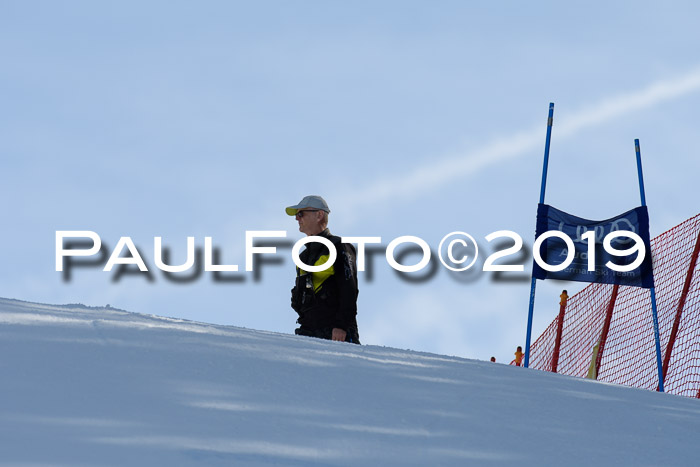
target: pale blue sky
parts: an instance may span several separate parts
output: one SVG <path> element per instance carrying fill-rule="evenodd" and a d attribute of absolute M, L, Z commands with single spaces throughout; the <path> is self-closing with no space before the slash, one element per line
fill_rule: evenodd
<path fill-rule="evenodd" d="M 301 237 L 283 209 L 308 194 L 322 194 L 332 207 L 330 230 L 340 235 L 381 236 L 385 243 L 400 235 L 418 235 L 436 247 L 443 235 L 461 229 L 480 239 L 494 230 L 511 229 L 533 243 L 548 103 L 556 102 L 547 202 L 582 217 L 605 219 L 639 204 L 633 140 L 640 137 L 653 236 L 698 213 L 700 163 L 696 142 L 700 101 L 698 9 L 695 2 L 470 3 L 466 2 L 121 2 L 109 5 L 90 2 L 2 2 L 0 9 L 0 93 L 1 207 L 3 215 L 0 296 L 51 303 L 110 304 L 127 310 L 292 333 L 296 314 L 288 307 L 293 268 L 288 249 L 278 253 L 284 264 L 266 267 L 259 283 L 214 284 L 209 273 L 189 285 L 171 284 L 156 270 L 153 283 L 131 275 L 115 285 L 99 268 L 76 270 L 71 283 L 64 283 L 54 268 L 55 230 L 94 230 L 113 248 L 120 236 L 131 236 L 152 266 L 152 237 L 161 235 L 179 260 L 184 253 L 185 236 L 213 236 L 228 262 L 241 264 L 245 230 L 287 230 L 292 241 Z M 454 280 L 442 267 L 431 281 L 421 284 L 400 282 L 384 261 L 378 261 L 373 282 L 360 275 L 359 325 L 363 342 L 505 361 L 524 340 L 529 283 L 494 284 L 485 272 L 469 283 Z M 555 315 L 561 284 L 537 284 L 536 336 Z"/>

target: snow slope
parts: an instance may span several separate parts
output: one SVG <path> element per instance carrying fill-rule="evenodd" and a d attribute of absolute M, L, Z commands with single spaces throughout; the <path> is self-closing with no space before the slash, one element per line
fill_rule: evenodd
<path fill-rule="evenodd" d="M 570 465 L 698 465 L 700 454 L 700 401 L 577 379 L 498 364 L 374 346 L 356 346 L 301 337 L 143 315 L 105 308 L 42 305 L 0 298 L 0 465 L 131 466 L 233 465 L 360 466 L 514 465 L 523 466 Z"/>

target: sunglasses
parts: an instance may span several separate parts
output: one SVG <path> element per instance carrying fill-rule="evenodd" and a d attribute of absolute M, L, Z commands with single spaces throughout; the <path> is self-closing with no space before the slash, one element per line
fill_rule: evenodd
<path fill-rule="evenodd" d="M 317 212 L 320 210 L 316 209 L 318 210 L 309 210 L 297 211 L 296 215 L 295 216 L 296 219 L 302 218 L 305 212 Z"/>

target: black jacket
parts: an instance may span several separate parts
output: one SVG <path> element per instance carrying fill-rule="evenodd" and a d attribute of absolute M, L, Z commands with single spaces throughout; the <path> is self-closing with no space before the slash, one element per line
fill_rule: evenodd
<path fill-rule="evenodd" d="M 315 291 L 313 286 L 312 275 L 297 268 L 297 278 L 295 286 L 292 290 L 292 306 L 299 315 L 297 322 L 304 328 L 312 330 L 318 330 L 328 328 L 340 328 L 353 335 L 357 335 L 357 324 L 356 320 L 358 288 L 356 262 L 356 253 L 353 245 L 346 243 L 342 243 L 340 237 L 333 235 L 326 229 L 317 235 L 329 239 L 335 247 L 337 255 L 333 267 L 334 271 L 332 275 L 325 279 Z M 330 254 L 327 247 L 319 242 L 307 243 L 305 250 L 299 256 L 303 263 L 309 265 L 315 265 L 321 256 Z"/>

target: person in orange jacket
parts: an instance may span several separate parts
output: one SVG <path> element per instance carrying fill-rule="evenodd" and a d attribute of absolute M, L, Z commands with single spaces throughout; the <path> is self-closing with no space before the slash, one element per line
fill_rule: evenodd
<path fill-rule="evenodd" d="M 514 353 L 515 357 L 515 365 L 517 366 L 521 366 L 523 356 L 522 347 L 520 346 L 518 346 L 516 352 Z"/>

